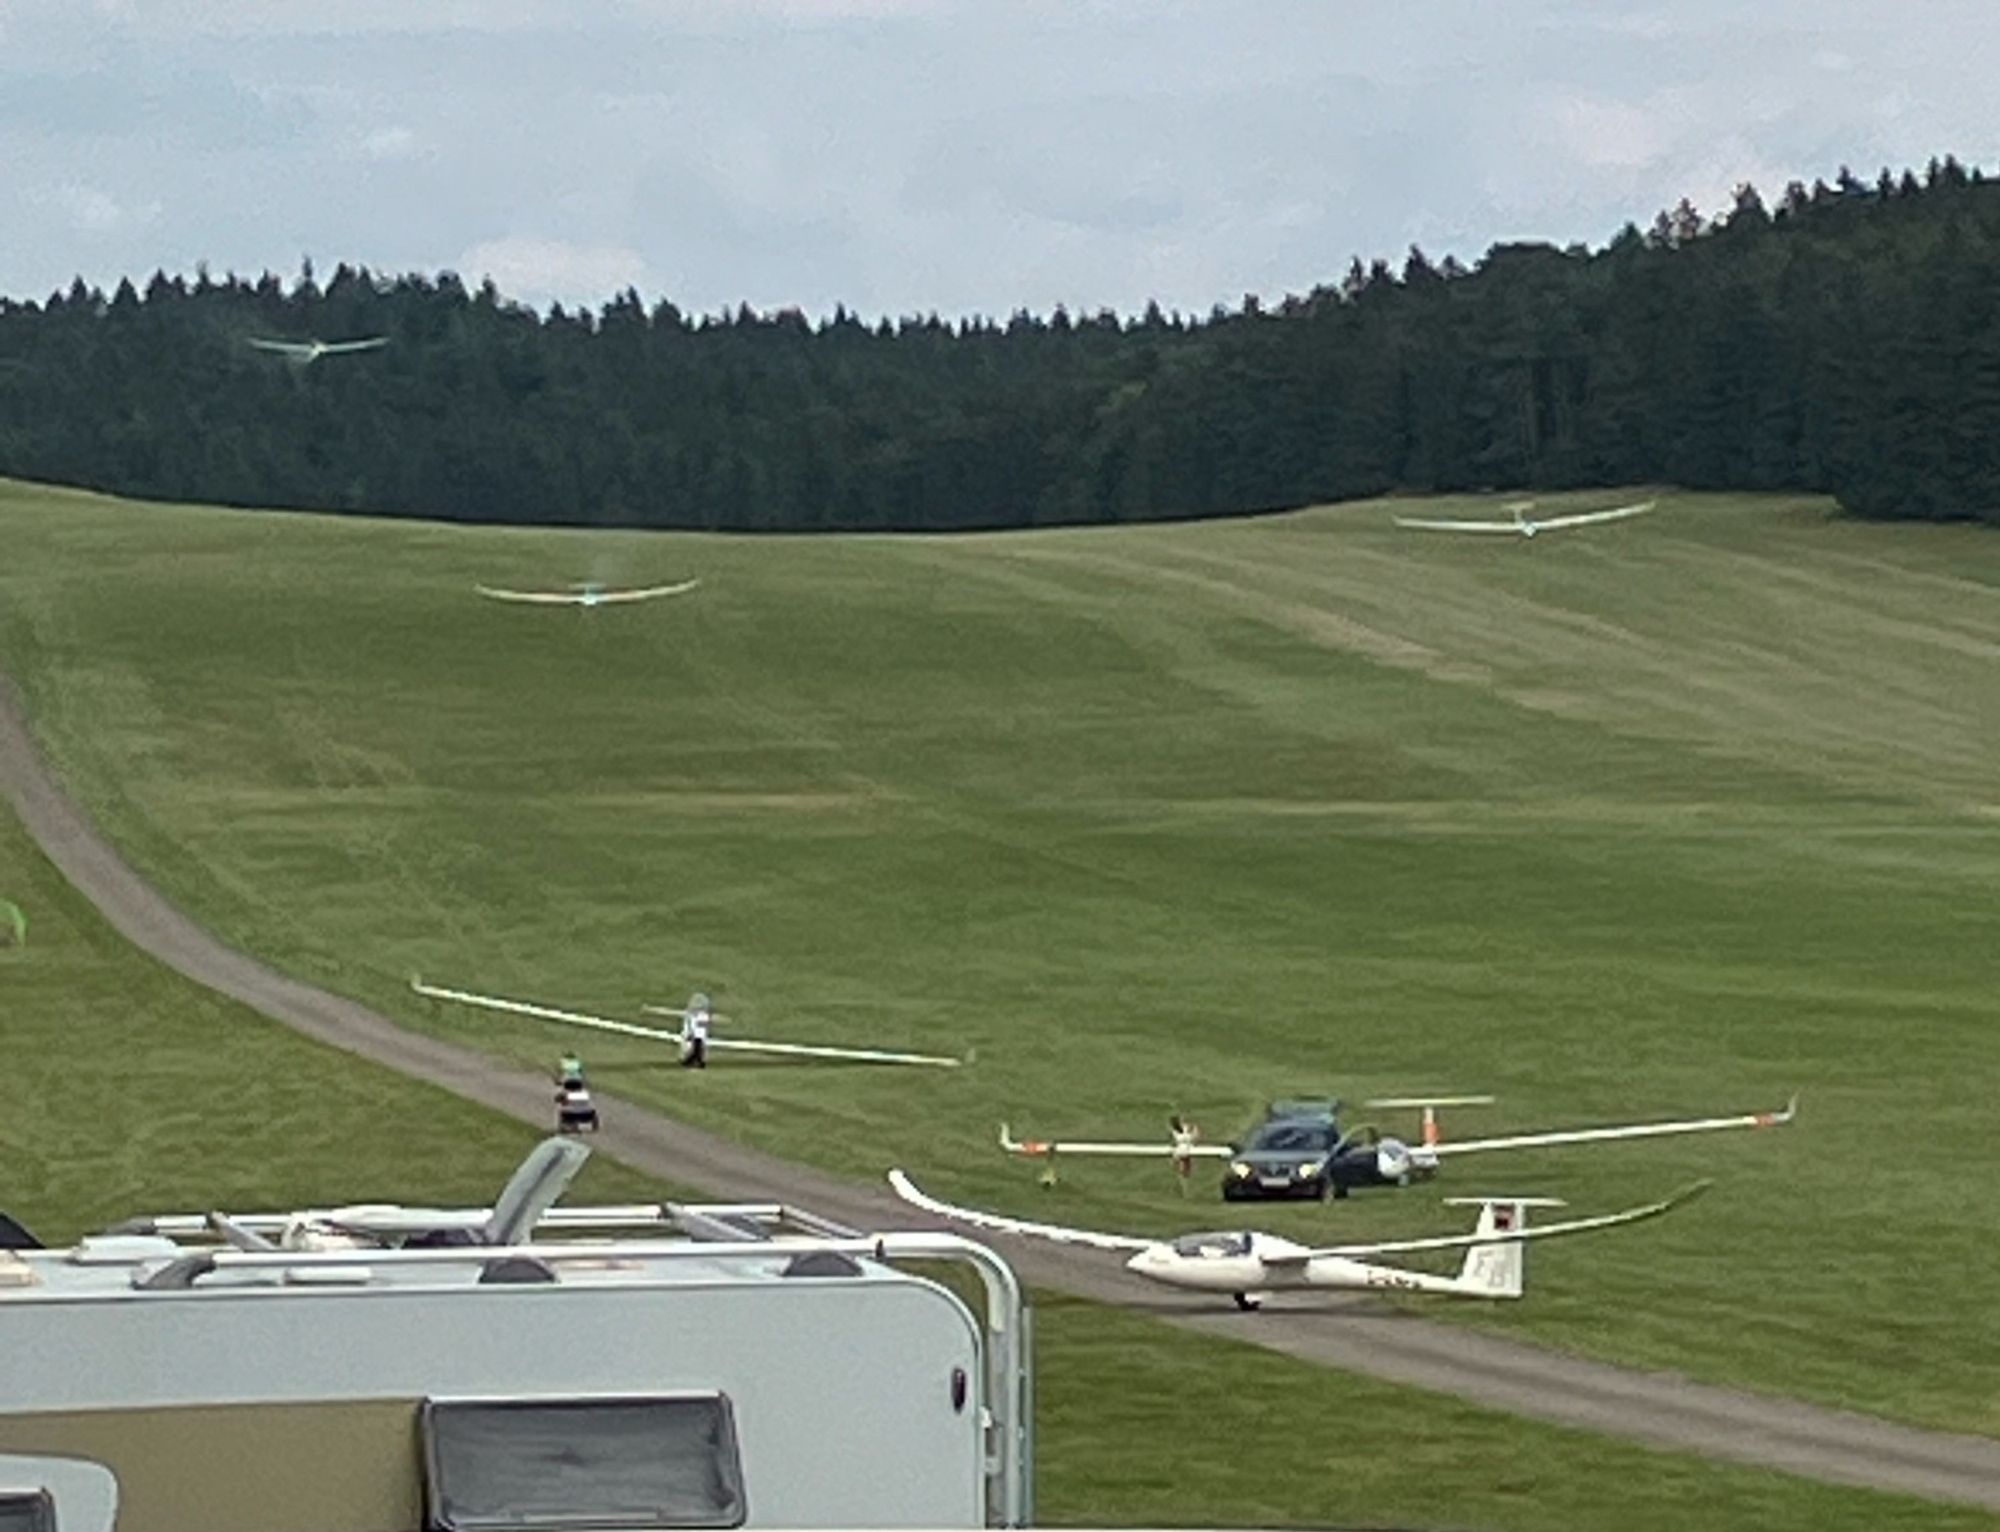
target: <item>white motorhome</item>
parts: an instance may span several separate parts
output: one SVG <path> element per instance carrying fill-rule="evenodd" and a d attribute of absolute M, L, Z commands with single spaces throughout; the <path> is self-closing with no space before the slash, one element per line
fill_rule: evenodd
<path fill-rule="evenodd" d="M 0 1532 L 427 1532 L 431 1529 L 1025 1525 L 1031 1514 L 1032 1442 L 1028 1315 L 1012 1271 L 984 1245 L 942 1234 L 861 1235 L 780 1205 L 553 1207 L 588 1150 L 556 1139 L 531 1155 L 492 1209 L 339 1208 L 264 1215 L 175 1215 L 140 1219 L 66 1249 L 0 1250 Z M 983 1315 L 946 1287 L 895 1262 L 961 1262 L 977 1272 Z"/>

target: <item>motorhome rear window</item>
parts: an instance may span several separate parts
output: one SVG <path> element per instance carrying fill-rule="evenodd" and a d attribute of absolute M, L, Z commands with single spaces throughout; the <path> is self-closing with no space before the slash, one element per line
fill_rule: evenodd
<path fill-rule="evenodd" d="M 57 1524 L 52 1496 L 44 1489 L 29 1492 L 0 1490 L 0 1532 L 56 1532 Z"/>
<path fill-rule="evenodd" d="M 442 1532 L 486 1532 L 490 1529 L 633 1528 L 734 1528 L 744 1523 L 745 1503 L 739 1452 L 728 1397 L 715 1394 L 695 1396 L 540 1400 L 428 1400 L 422 1410 L 429 1526 Z"/>

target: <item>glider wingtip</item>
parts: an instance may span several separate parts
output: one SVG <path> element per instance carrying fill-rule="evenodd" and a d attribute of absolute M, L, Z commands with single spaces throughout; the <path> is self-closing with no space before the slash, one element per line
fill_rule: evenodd
<path fill-rule="evenodd" d="M 1680 1206 L 1696 1199 L 1707 1193 L 1716 1184 L 1713 1178 L 1704 1177 L 1689 1183 L 1671 1195 L 1663 1206 L 1663 1210 Z"/>
<path fill-rule="evenodd" d="M 1799 1093 L 1794 1093 L 1789 1099 L 1785 1108 L 1779 1111 L 1759 1114 L 1755 1122 L 1756 1127 L 1781 1126 L 1790 1123 L 1796 1115 L 1799 1103 Z"/>

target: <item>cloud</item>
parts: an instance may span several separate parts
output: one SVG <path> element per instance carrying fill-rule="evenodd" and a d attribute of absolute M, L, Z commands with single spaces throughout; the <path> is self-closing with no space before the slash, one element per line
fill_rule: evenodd
<path fill-rule="evenodd" d="M 1160 302 L 1187 311 L 1336 280 L 1352 254 L 1397 256 L 1411 242 L 1468 260 L 1502 238 L 1599 241 L 1687 195 L 1709 209 L 1748 177 L 1771 199 L 1784 180 L 1971 154 L 1992 141 L 1986 61 L 2000 43 L 2000 9 L 1989 0 L 1927 0 L 1923 28 L 1883 19 L 1878 0 L 1777 0 L 1748 12 L 1730 0 L 1531 0 L 1410 7 L 1336 6 L 1317 0 L 1223 0 L 1179 8 L 1142 0 L 746 0 L 700 6 L 614 0 L 583 8 L 557 0 L 123 0 L 59 5 L 0 0 L 0 178 L 34 216 L 0 220 L 0 270 L 17 292 L 165 266 L 290 270 L 303 251 L 392 271 L 454 265 L 531 301 L 599 302 L 628 283 L 699 312 L 750 304 L 949 314 Z"/>
<path fill-rule="evenodd" d="M 417 137 L 408 127 L 401 125 L 390 125 L 370 131 L 363 139 L 361 146 L 363 154 L 370 159 L 380 161 L 402 160 L 411 157 L 418 149 Z"/>
<path fill-rule="evenodd" d="M 599 303 L 627 287 L 647 287 L 648 278 L 645 260 L 636 250 L 625 246 L 583 246 L 532 235 L 510 235 L 471 246 L 460 258 L 457 269 L 472 284 L 487 276 L 508 296 L 537 305 L 553 301 Z"/>
<path fill-rule="evenodd" d="M 1574 159 L 1586 166 L 1623 169 L 1641 169 L 1662 159 L 1668 146 L 1669 130 L 1655 111 L 1624 101 L 1570 95 L 1552 107 L 1558 139 Z"/>
<path fill-rule="evenodd" d="M 56 141 L 139 140 L 150 146 L 179 144 L 202 150 L 227 150 L 247 144 L 272 144 L 297 132 L 301 119 L 296 107 L 271 101 L 265 94 L 238 84 L 220 69 L 194 65 L 176 69 L 146 63 L 126 67 L 121 59 L 73 71 L 0 70 L 0 127 Z"/>
<path fill-rule="evenodd" d="M 126 205 L 93 186 L 70 181 L 56 188 L 53 199 L 76 230 L 91 234 L 105 234 L 151 223 L 158 218 L 162 205 L 156 200 L 137 205 Z"/>
<path fill-rule="evenodd" d="M 415 34 L 466 31 L 528 30 L 569 24 L 574 13 L 558 0 L 427 0 L 419 5 L 406 0 L 345 0 L 335 7 L 304 0 L 149 0 L 143 7 L 126 0 L 97 0 L 98 14 L 119 24 L 126 36 L 157 39 L 204 37 L 231 39 L 268 37 L 287 38 L 336 35 Z"/>

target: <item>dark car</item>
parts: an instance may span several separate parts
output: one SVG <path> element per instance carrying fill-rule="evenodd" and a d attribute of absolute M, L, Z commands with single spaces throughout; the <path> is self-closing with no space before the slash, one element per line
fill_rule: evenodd
<path fill-rule="evenodd" d="M 1337 1120 L 1330 1109 L 1306 1114 L 1270 1117 L 1251 1131 L 1228 1165 L 1222 1188 L 1226 1201 L 1308 1197 L 1322 1200 L 1335 1183 L 1330 1169 L 1341 1140 Z"/>

